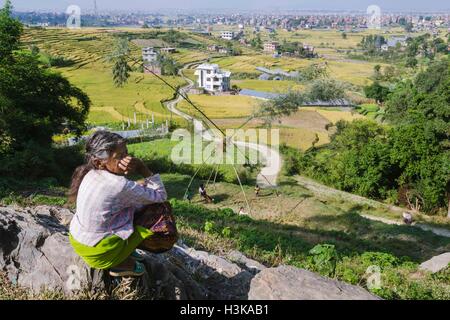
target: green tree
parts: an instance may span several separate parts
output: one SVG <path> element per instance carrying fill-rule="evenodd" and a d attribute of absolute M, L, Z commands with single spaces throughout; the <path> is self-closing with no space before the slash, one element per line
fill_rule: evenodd
<path fill-rule="evenodd" d="M 311 101 L 328 101 L 340 99 L 346 99 L 345 87 L 339 82 L 334 80 L 328 79 L 318 79 L 313 82 L 309 91 L 307 94 L 307 98 Z"/>
<path fill-rule="evenodd" d="M 11 59 L 13 52 L 19 48 L 20 41 L 20 37 L 23 29 L 22 24 L 11 16 L 12 12 L 12 5 L 10 0 L 6 0 L 4 7 L 0 11 L 0 60 L 7 59 Z"/>
<path fill-rule="evenodd" d="M 113 51 L 107 58 L 108 61 L 112 62 L 113 65 L 112 70 L 112 75 L 114 83 L 116 87 L 123 87 L 127 82 L 130 76 L 131 68 L 128 63 L 128 56 L 130 52 L 127 38 L 118 38 L 115 43 Z"/>
<path fill-rule="evenodd" d="M 449 209 L 450 160 L 450 65 L 448 58 L 432 63 L 427 69 L 421 72 L 412 80 L 400 82 L 386 99 L 386 119 L 390 126 L 381 125 L 371 121 L 358 120 L 351 123 L 341 121 L 336 124 L 336 133 L 332 136 L 330 144 L 317 150 L 309 150 L 299 157 L 292 153 L 287 156 L 290 172 L 294 173 L 299 171 L 310 176 L 340 189 L 370 197 L 384 199 L 399 194 L 398 200 L 403 205 L 410 205 L 423 211 L 432 213 Z M 378 86 L 372 86 L 375 98 L 383 90 Z"/>
<path fill-rule="evenodd" d="M 328 68 L 326 63 L 322 64 L 318 64 L 314 63 L 301 70 L 301 74 L 300 79 L 302 81 L 308 81 L 317 79 L 322 78 L 328 78 L 329 76 Z"/>
<path fill-rule="evenodd" d="M 255 49 L 262 49 L 263 47 L 263 43 L 260 34 L 258 33 L 250 42 L 251 46 Z"/>
<path fill-rule="evenodd" d="M 284 116 L 288 116 L 297 111 L 304 104 L 305 100 L 305 96 L 301 93 L 293 90 L 289 90 L 286 94 L 279 95 L 272 99 L 261 104 L 259 109 L 253 114 L 252 118 L 260 118 L 264 120 L 266 126 L 271 126 L 274 121 L 279 118 Z"/>
<path fill-rule="evenodd" d="M 162 35 L 162 40 L 172 45 L 176 45 L 182 40 L 186 38 L 186 35 L 180 32 L 173 29 L 170 29 L 170 30 Z"/>
<path fill-rule="evenodd" d="M 413 69 L 417 67 L 418 61 L 415 57 L 408 57 L 406 60 L 405 66 L 409 68 L 413 68 Z"/>
<path fill-rule="evenodd" d="M 36 56 L 26 51 L 19 51 L 22 26 L 15 20 L 11 18 L 11 6 L 8 0 L 0 15 L 0 47 L 2 51 L 0 62 L 0 138 L 2 146 L 0 150 L 0 156 L 2 163 L 0 170 L 2 176 L 26 177 L 30 179 L 45 176 L 55 176 L 55 172 L 62 164 L 56 165 L 55 159 L 56 155 L 52 148 L 52 136 L 67 129 L 79 134 L 84 128 L 84 122 L 88 114 L 90 103 L 89 97 L 79 89 L 70 84 L 68 80 L 59 74 L 53 72 L 41 64 Z"/>
<path fill-rule="evenodd" d="M 384 68 L 384 72 L 383 76 L 384 80 L 388 81 L 392 81 L 395 80 L 396 76 L 397 76 L 397 72 L 394 66 L 389 65 Z"/>
<path fill-rule="evenodd" d="M 376 82 L 375 81 L 372 85 L 364 87 L 364 92 L 367 98 L 369 98 L 373 99 L 378 103 L 383 104 L 386 100 L 389 94 L 390 94 L 390 90 L 386 87 L 382 86 L 380 83 Z"/>
<path fill-rule="evenodd" d="M 158 62 L 161 67 L 162 74 L 165 75 L 170 75 L 175 76 L 177 75 L 180 68 L 180 65 L 172 58 L 168 55 L 160 54 L 158 57 Z"/>
<path fill-rule="evenodd" d="M 374 77 L 376 80 L 380 80 L 381 78 L 381 65 L 378 65 L 378 64 L 374 66 Z"/>

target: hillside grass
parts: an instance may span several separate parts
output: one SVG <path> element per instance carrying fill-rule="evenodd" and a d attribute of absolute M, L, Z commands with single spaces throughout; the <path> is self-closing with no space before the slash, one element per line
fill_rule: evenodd
<path fill-rule="evenodd" d="M 97 29 L 91 28 L 76 30 L 50 28 L 46 29 L 25 29 L 25 33 L 22 39 L 25 47 L 36 46 L 41 50 L 41 54 L 49 54 L 57 56 L 62 56 L 75 62 L 74 66 L 63 68 L 54 68 L 65 76 L 72 83 L 88 94 L 92 102 L 92 107 L 87 120 L 94 124 L 104 124 L 110 122 L 120 122 L 125 121 L 129 118 L 134 120 L 134 113 L 137 112 L 138 120 L 145 121 L 153 113 L 156 121 L 160 122 L 170 118 L 170 113 L 161 103 L 161 101 L 171 98 L 174 91 L 152 75 L 132 72 L 127 84 L 121 88 L 114 87 L 112 76 L 111 65 L 106 61 L 106 57 L 110 54 L 114 43 L 114 33 L 109 32 L 105 29 Z M 174 87 L 184 85 L 184 80 L 179 77 L 162 77 Z M 140 49 L 136 46 L 130 46 L 133 58 L 140 59 Z M 173 115 L 172 119 L 176 122 L 181 122 L 181 118 Z"/>
<path fill-rule="evenodd" d="M 288 80 L 275 81 L 269 80 L 258 80 L 248 79 L 246 80 L 232 80 L 231 84 L 237 86 L 242 89 L 247 89 L 259 91 L 278 93 L 282 93 L 291 90 L 303 90 L 305 87 L 297 82 Z"/>
<path fill-rule="evenodd" d="M 250 97 L 235 95 L 216 96 L 202 95 L 190 95 L 189 97 L 196 106 L 209 117 L 213 119 L 220 118 L 237 118 L 249 116 L 258 106 L 260 100 Z M 190 114 L 199 115 L 197 111 L 185 101 L 184 101 L 178 105 L 178 109 Z"/>
<path fill-rule="evenodd" d="M 188 49 L 178 49 L 177 53 L 172 54 L 172 56 L 178 63 L 182 64 L 186 64 L 191 62 L 195 62 L 208 59 L 210 57 L 210 53 L 205 51 Z"/>
<path fill-rule="evenodd" d="M 257 53 L 253 53 L 248 55 L 234 56 L 219 58 L 215 58 L 211 59 L 211 63 L 216 63 L 223 69 L 228 70 L 235 73 L 240 72 L 247 72 L 251 73 L 258 72 L 255 68 L 257 67 L 276 68 L 280 68 L 286 71 L 290 70 L 294 71 L 307 66 L 313 62 L 309 60 L 285 57 L 279 58 L 274 58 L 270 55 L 268 55 Z"/>
<path fill-rule="evenodd" d="M 316 229 L 312 226 L 295 226 L 271 220 L 254 220 L 249 217 L 239 216 L 229 210 L 211 210 L 173 200 L 174 209 L 185 241 L 196 248 L 223 254 L 233 248 L 270 267 L 286 264 L 306 269 L 356 285 L 367 287 L 367 267 L 374 265 L 380 266 L 382 288 L 369 290 L 387 299 L 449 299 L 449 269 L 434 275 L 426 272 L 418 271 L 418 264 L 409 257 L 401 250 L 410 246 L 414 239 L 421 239 L 428 245 L 437 246 L 445 240 L 432 239 L 400 227 L 394 228 L 381 224 L 373 224 L 362 219 L 355 213 L 345 213 L 332 220 L 341 221 L 346 225 L 347 231 L 338 231 L 327 224 L 328 219 L 321 219 L 320 227 Z M 335 246 L 338 256 L 334 271 L 331 275 L 328 270 L 323 270 L 319 262 L 316 263 L 309 252 L 315 245 L 331 244 Z M 399 241 L 399 233 L 411 237 L 410 241 Z M 395 251 L 403 252 L 396 256 Z"/>
<path fill-rule="evenodd" d="M 279 196 L 271 189 L 263 189 L 259 197 L 255 197 L 252 185 L 243 185 L 244 191 L 249 202 L 251 210 L 247 209 L 245 199 L 239 186 L 232 183 L 222 182 L 210 183 L 207 187 L 208 193 L 215 199 L 213 204 L 205 205 L 196 192 L 200 183 L 205 183 L 206 179 L 195 179 L 192 184 L 192 189 L 195 195 L 191 204 L 182 200 L 191 176 L 175 172 L 162 174 L 162 178 L 172 201 L 181 237 L 187 244 L 199 249 L 225 255 L 230 250 L 238 250 L 269 267 L 285 264 L 307 269 L 340 280 L 365 287 L 368 275 L 366 271 L 369 266 L 376 265 L 381 268 L 382 289 L 371 291 L 386 299 L 449 299 L 450 278 L 448 269 L 434 275 L 417 269 L 420 263 L 450 249 L 450 239 L 409 226 L 389 225 L 364 218 L 362 214 L 385 216 L 395 214 L 386 208 L 354 203 L 341 198 L 331 197 L 324 195 L 319 196 L 299 185 L 290 177 L 282 176 L 278 190 Z M 53 194 L 44 188 L 39 191 L 35 189 L 32 195 L 9 198 L 9 203 L 18 203 L 24 205 L 35 205 L 40 204 L 63 205 L 66 199 L 64 195 L 65 188 L 59 188 L 59 196 L 53 188 Z M 312 258 L 310 251 L 315 245 L 329 244 L 335 246 L 337 255 L 336 266 L 332 271 L 323 268 Z M 161 143 L 145 145 L 160 154 L 167 154 L 172 142 L 162 141 Z M 7 299 L 15 296 L 10 287 L 4 287 L 1 297 Z M 243 206 L 250 216 L 239 216 L 235 213 Z M 46 294 L 42 299 L 57 299 L 58 295 Z M 19 298 L 28 298 L 23 292 L 18 292 Z"/>
<path fill-rule="evenodd" d="M 169 111 L 160 102 L 173 96 L 173 90 L 151 75 L 146 75 L 133 72 L 127 84 L 120 88 L 115 87 L 112 78 L 110 68 L 103 65 L 99 65 L 95 64 L 78 69 L 65 69 L 61 71 L 72 83 L 80 88 L 89 95 L 92 102 L 92 108 L 87 121 L 94 123 L 99 123 L 125 121 L 129 118 L 133 120 L 135 111 L 141 121 L 145 121 L 147 117 L 151 119 L 152 113 L 157 121 L 161 121 L 169 119 L 170 115 Z M 185 83 L 183 80 L 177 77 L 165 77 L 165 80 L 175 86 L 179 86 Z M 182 120 L 176 116 L 172 116 L 176 119 Z"/>
<path fill-rule="evenodd" d="M 335 124 L 339 121 L 342 121 L 340 120 L 351 122 L 355 120 L 361 119 L 365 119 L 365 116 L 355 112 L 345 111 L 335 110 L 331 110 L 324 108 L 313 107 L 311 110 L 315 110 L 317 112 L 332 123 Z"/>
<path fill-rule="evenodd" d="M 257 172 L 255 168 L 245 168 L 240 164 L 233 165 L 229 164 L 232 160 L 227 157 L 220 164 L 214 163 L 212 158 L 207 154 L 203 154 L 204 150 L 193 148 L 193 141 L 188 141 L 188 146 L 192 146 L 184 155 L 190 158 L 180 163 L 175 157 L 179 155 L 175 152 L 172 152 L 174 148 L 180 142 L 167 139 L 159 139 L 153 141 L 131 144 L 128 145 L 128 150 L 131 155 L 144 160 L 151 170 L 155 172 L 173 173 L 177 172 L 191 175 L 194 178 L 201 179 L 212 182 L 216 179 L 216 181 L 225 181 L 234 183 L 238 183 L 237 173 L 242 183 L 247 184 L 252 184 L 256 179 Z M 205 149 L 210 145 L 214 146 L 214 143 L 204 142 L 203 145 Z M 190 192 L 198 190 L 198 186 L 190 189 Z M 186 183 L 184 192 L 187 191 L 188 184 Z"/>

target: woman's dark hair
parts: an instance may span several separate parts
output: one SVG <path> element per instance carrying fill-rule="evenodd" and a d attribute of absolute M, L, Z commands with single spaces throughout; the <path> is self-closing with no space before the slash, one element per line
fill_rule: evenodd
<path fill-rule="evenodd" d="M 87 139 L 86 144 L 85 164 L 76 168 L 72 177 L 71 185 L 68 196 L 70 203 L 75 203 L 77 198 L 79 188 L 83 179 L 88 172 L 94 169 L 97 169 L 95 165 L 95 160 L 99 159 L 104 160 L 108 159 L 112 151 L 116 150 L 118 146 L 126 143 L 126 140 L 118 134 L 101 130 L 102 131 L 97 131 Z"/>

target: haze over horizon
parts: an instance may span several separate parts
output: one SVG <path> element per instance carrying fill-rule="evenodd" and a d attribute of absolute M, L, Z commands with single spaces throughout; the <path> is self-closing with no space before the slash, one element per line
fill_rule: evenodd
<path fill-rule="evenodd" d="M 380 6 L 383 11 L 401 11 L 408 12 L 421 11 L 432 12 L 443 11 L 450 12 L 450 2 L 438 0 L 420 1 L 422 0 L 399 0 L 395 1 L 383 0 L 277 0 L 275 6 L 273 0 L 249 0 L 245 1 L 237 0 L 220 1 L 192 0 L 188 1 L 182 0 L 167 0 L 163 2 L 155 0 L 129 0 L 125 2 L 116 0 L 97 0 L 97 6 L 99 11 L 109 11 L 113 10 L 128 11 L 141 10 L 147 12 L 155 11 L 163 9 L 211 9 L 256 10 L 286 10 L 290 9 L 295 10 L 342 10 L 365 11 L 368 6 L 374 4 Z M 91 11 L 94 7 L 94 0 L 65 0 L 61 1 L 51 0 L 41 0 L 37 1 L 21 0 L 12 0 L 15 10 L 22 11 L 32 10 L 41 11 L 63 11 L 70 5 L 78 5 L 85 11 Z"/>

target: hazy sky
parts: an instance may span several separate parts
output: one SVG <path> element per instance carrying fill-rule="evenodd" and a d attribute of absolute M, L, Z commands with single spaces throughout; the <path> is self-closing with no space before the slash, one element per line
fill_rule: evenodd
<path fill-rule="evenodd" d="M 450 10 L 450 1 L 444 0 L 339 0 L 163 0 L 97 0 L 97 4 L 99 11 L 120 9 L 121 10 L 129 10 L 138 9 L 148 11 L 153 11 L 158 9 L 173 8 L 181 9 L 186 8 L 194 9 L 199 8 L 214 8 L 218 9 L 222 8 L 241 9 L 260 9 L 277 8 L 284 9 L 293 8 L 297 9 L 348 10 L 365 10 L 368 5 L 375 4 L 387 11 L 392 10 L 412 11 L 421 10 L 431 11 Z M 94 0 L 12 0 L 13 4 L 17 10 L 25 10 L 29 9 L 38 10 L 50 10 L 61 11 L 72 4 L 79 5 L 83 10 L 90 11 L 93 7 Z"/>

